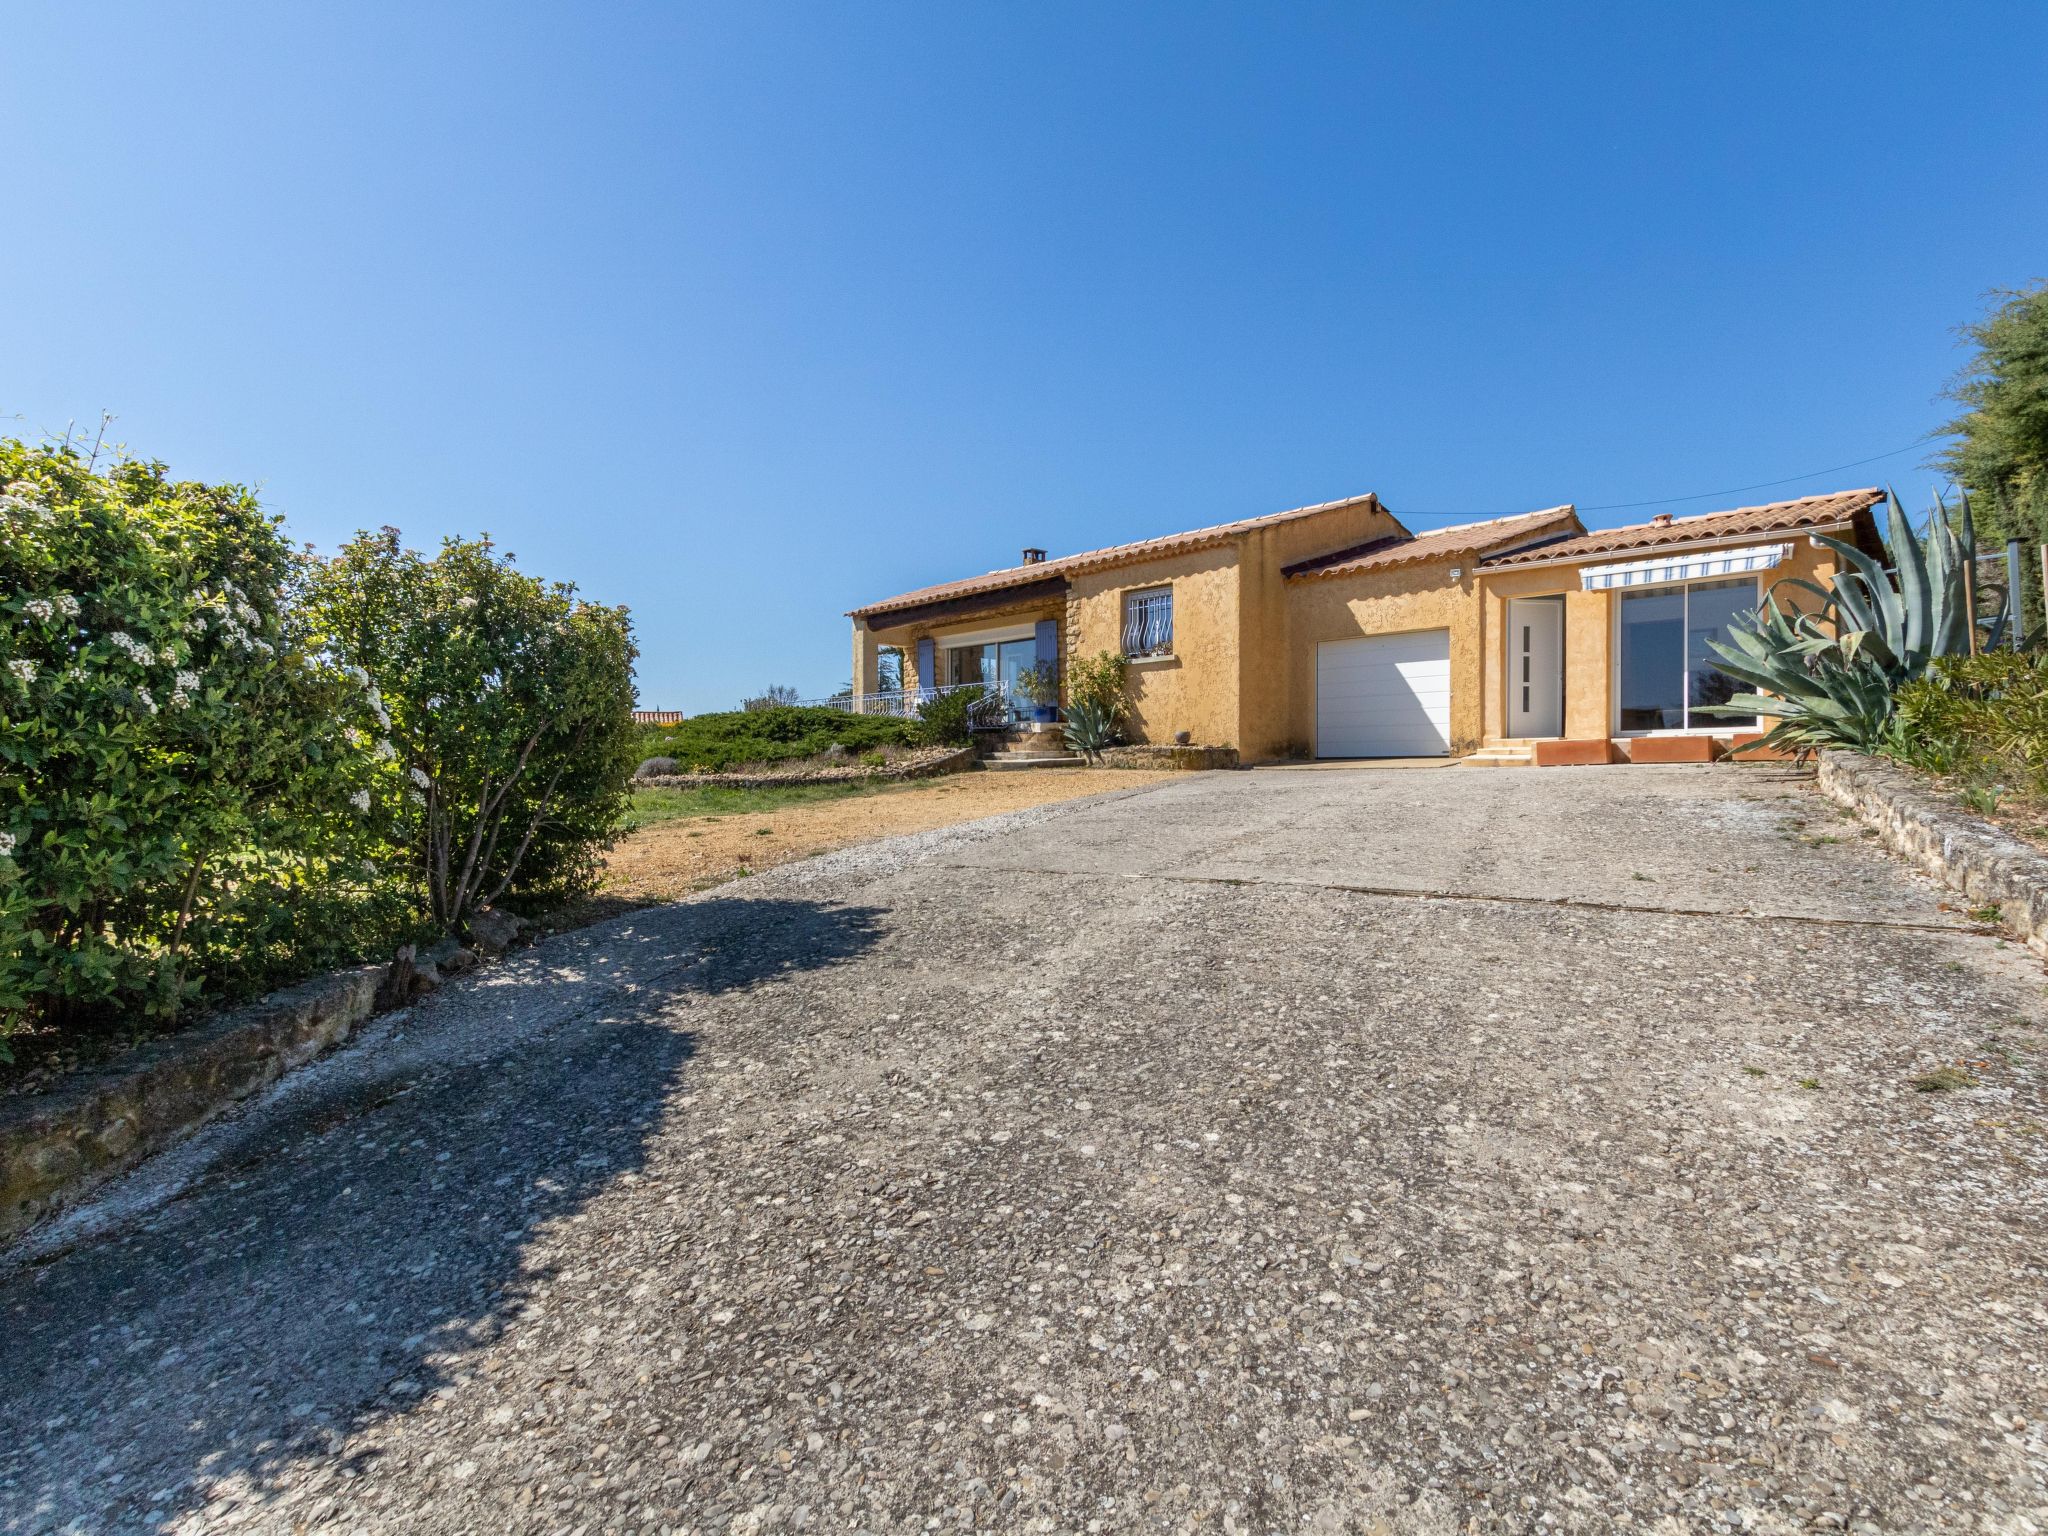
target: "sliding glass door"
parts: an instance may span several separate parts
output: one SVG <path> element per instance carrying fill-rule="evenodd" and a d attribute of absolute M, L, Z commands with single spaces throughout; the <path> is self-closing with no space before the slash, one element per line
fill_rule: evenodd
<path fill-rule="evenodd" d="M 1669 730 L 1727 730 L 1755 726 L 1755 716 L 1733 717 L 1698 713 L 1702 706 L 1724 704 L 1742 686 L 1720 670 L 1707 641 L 1725 641 L 1731 623 L 1758 607 L 1757 583 L 1753 577 L 1621 593 L 1620 605 L 1618 686 L 1620 731 L 1629 732 Z"/>
<path fill-rule="evenodd" d="M 947 648 L 945 674 L 947 682 L 958 685 L 970 683 L 1001 684 L 1013 708 L 1029 705 L 1018 683 L 1022 673 L 1036 664 L 1036 638 Z"/>

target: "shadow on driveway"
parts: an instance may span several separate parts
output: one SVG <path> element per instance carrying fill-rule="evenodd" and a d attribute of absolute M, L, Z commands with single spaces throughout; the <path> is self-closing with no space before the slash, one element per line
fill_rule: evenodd
<path fill-rule="evenodd" d="M 331 1455 L 348 1435 L 422 1406 L 523 1310 L 534 1283 L 554 1277 L 525 1263 L 529 1236 L 576 1214 L 617 1180 L 638 1177 L 696 1041 L 670 1014 L 691 994 L 713 995 L 847 962 L 871 950 L 882 934 L 881 910 L 798 900 L 721 898 L 658 909 L 560 938 L 428 1003 L 412 1028 L 416 1038 L 452 1028 L 483 1030 L 487 1048 L 311 1096 L 142 1227 L 0 1280 L 0 1531 L 153 1529 L 178 1521 L 224 1481 L 263 1489 L 297 1460 Z M 491 985 L 513 966 L 535 973 L 520 986 Z M 537 1009 L 547 1026 L 517 1028 L 517 1018 Z"/>

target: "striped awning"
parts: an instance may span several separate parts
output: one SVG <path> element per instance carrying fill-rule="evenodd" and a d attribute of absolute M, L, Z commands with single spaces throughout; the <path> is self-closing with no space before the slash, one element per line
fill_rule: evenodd
<path fill-rule="evenodd" d="M 1695 551 L 1628 562 L 1581 568 L 1582 588 L 1588 590 L 1659 585 L 1755 572 L 1776 566 L 1791 553 L 1792 544 L 1781 543 Z"/>

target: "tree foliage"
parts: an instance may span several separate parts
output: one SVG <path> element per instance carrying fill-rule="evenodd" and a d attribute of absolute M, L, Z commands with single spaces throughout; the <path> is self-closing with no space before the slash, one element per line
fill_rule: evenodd
<path fill-rule="evenodd" d="M 0 1060 L 25 1028 L 51 1043 L 173 1014 L 195 1002 L 232 1001 L 460 924 L 479 903 L 542 899 L 588 886 L 624 803 L 633 749 L 630 632 L 624 615 L 518 573 L 483 541 L 452 541 L 432 560 L 399 548 L 395 533 L 360 537 L 331 562 L 295 550 L 246 488 L 173 481 L 161 464 L 123 461 L 99 470 L 70 449 L 0 442 Z"/>
<path fill-rule="evenodd" d="M 1975 498 L 1979 527 L 1988 543 L 2014 537 L 2027 540 L 2025 628 L 2036 633 L 2043 627 L 2037 548 L 2048 541 L 2048 282 L 2025 289 L 2001 291 L 1991 312 L 1963 328 L 1963 336 L 1978 349 L 1946 393 L 1966 409 L 1943 429 L 1956 439 L 1939 462 Z"/>

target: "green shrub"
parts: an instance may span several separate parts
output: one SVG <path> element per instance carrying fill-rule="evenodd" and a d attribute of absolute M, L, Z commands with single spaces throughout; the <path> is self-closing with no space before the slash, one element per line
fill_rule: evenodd
<path fill-rule="evenodd" d="M 1739 718 L 1765 714 L 1779 719 L 1758 745 L 1806 753 L 1829 747 L 1868 752 L 1885 751 L 1895 735 L 1896 693 L 1939 658 L 1968 653 L 1974 619 L 1968 608 L 1966 574 L 1975 556 L 1970 506 L 1965 497 L 1953 528 L 1947 507 L 1937 501 L 1924 539 L 1914 532 L 1894 492 L 1884 564 L 1850 544 L 1816 533 L 1812 538 L 1843 563 L 1828 588 L 1802 578 L 1783 580 L 1755 613 L 1730 625 L 1726 641 L 1706 640 L 1722 672 L 1753 689 L 1697 712 Z M 1778 593 L 1804 592 L 1816 601 L 1813 612 L 1785 611 Z"/>
<path fill-rule="evenodd" d="M 1066 744 L 1072 749 L 1080 752 L 1090 764 L 1099 763 L 1105 750 L 1115 742 L 1116 732 L 1114 724 L 1106 709 L 1095 699 L 1073 702 L 1068 706 L 1065 733 Z"/>
<path fill-rule="evenodd" d="M 970 711 L 985 695 L 981 690 L 969 687 L 952 689 L 934 694 L 920 703 L 915 724 L 915 738 L 918 744 L 936 746 L 964 746 L 973 743 L 973 726 Z"/>
<path fill-rule="evenodd" d="M 625 609 L 583 602 L 566 584 L 547 583 L 519 572 L 485 540 L 448 539 L 432 558 L 402 547 L 395 528 L 360 535 L 317 570 L 312 589 L 313 610 L 349 657 L 395 748 L 373 793 L 396 827 L 398 844 L 437 926 L 457 931 L 480 905 L 550 902 L 591 889 L 629 793 L 628 778 L 637 760 L 631 716 L 634 648 Z"/>
<path fill-rule="evenodd" d="M 2048 800 L 2048 656 L 2008 652 L 1939 659 L 1920 680 L 1905 685 L 1898 694 L 1898 728 L 1889 747 L 1891 754 L 1925 771 L 1957 777 L 1989 809 L 2006 792 L 2038 802 Z"/>
<path fill-rule="evenodd" d="M 673 726 L 642 727 L 634 740 L 634 757 L 669 756 L 685 770 L 724 771 L 744 764 L 777 762 L 816 756 L 837 742 L 855 753 L 875 748 L 913 745 L 916 723 L 891 716 L 851 714 L 828 708 L 779 706 L 755 711 L 736 711 L 699 715 Z"/>
<path fill-rule="evenodd" d="M 1017 677 L 1017 688 L 1032 704 L 1043 707 L 1055 706 L 1059 703 L 1060 691 L 1058 670 L 1055 664 L 1048 663 L 1025 668 Z"/>
<path fill-rule="evenodd" d="M 372 789 L 381 771 L 374 706 L 348 677 L 299 602 L 310 568 L 246 489 L 171 481 L 162 465 L 126 461 L 97 474 L 73 452 L 0 441 L 0 799 L 0 1041 L 28 1026 L 68 1032 L 140 1015 L 162 1020 L 196 997 L 236 999 L 380 946 L 408 927 L 408 906 L 373 811 Z"/>
<path fill-rule="evenodd" d="M 1070 706 L 1088 705 L 1100 710 L 1113 727 L 1128 715 L 1130 704 L 1127 675 L 1127 658 L 1119 652 L 1104 650 L 1090 657 L 1075 657 L 1069 661 L 1067 669 L 1067 695 Z"/>

